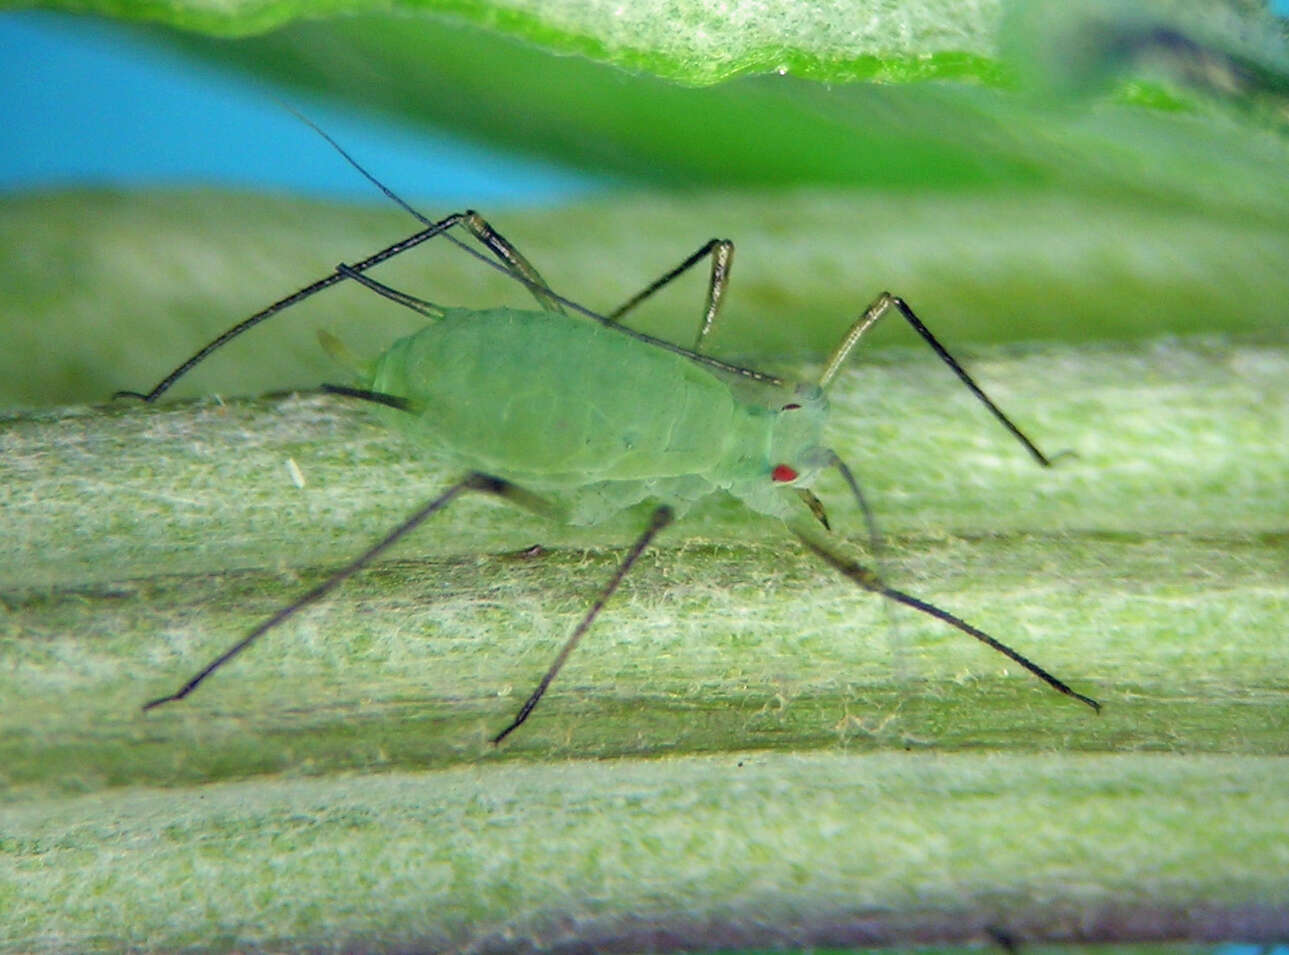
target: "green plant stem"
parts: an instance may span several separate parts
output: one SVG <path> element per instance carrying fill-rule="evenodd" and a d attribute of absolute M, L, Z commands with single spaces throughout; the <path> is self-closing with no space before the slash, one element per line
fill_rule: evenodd
<path fill-rule="evenodd" d="M 1050 471 L 1037 470 L 929 354 L 871 353 L 838 382 L 833 435 L 874 502 L 889 543 L 880 565 L 895 583 L 986 628 L 1106 705 L 1097 718 L 935 621 L 887 609 L 804 553 L 780 531 L 716 500 L 685 519 L 641 561 L 531 720 L 499 750 L 486 743 L 518 705 L 639 526 L 637 513 L 583 532 L 556 527 L 489 501 L 463 501 L 317 609 L 265 639 L 188 699 L 144 716 L 138 710 L 445 485 L 451 473 L 408 454 L 361 410 L 327 396 L 58 411 L 10 417 L 0 430 L 5 628 L 0 676 L 1 900 L 7 913 L 4 948 L 435 948 L 510 942 L 638 945 L 643 937 L 676 938 L 676 947 L 981 939 L 987 924 L 1011 926 L 1028 940 L 1116 940 L 1283 935 L 1289 671 L 1285 657 L 1289 345 L 1208 338 L 1129 345 L 1016 347 L 964 354 L 970 369 L 1046 448 L 1078 452 Z M 856 548 L 866 538 L 839 485 L 817 489 Z"/>

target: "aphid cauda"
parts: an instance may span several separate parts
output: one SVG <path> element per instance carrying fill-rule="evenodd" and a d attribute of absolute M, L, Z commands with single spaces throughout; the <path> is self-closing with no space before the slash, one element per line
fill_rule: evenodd
<path fill-rule="evenodd" d="M 497 744 L 526 720 L 615 590 L 655 537 L 696 501 L 718 491 L 731 495 L 753 512 L 783 523 L 811 552 L 862 588 L 918 610 L 990 646 L 1061 692 L 1099 711 L 1101 706 L 1010 647 L 953 614 L 887 584 L 878 573 L 846 555 L 811 487 L 822 470 L 836 468 L 867 516 L 863 496 L 849 468 L 824 442 L 828 388 L 855 345 L 889 311 L 902 316 L 1007 430 L 1045 467 L 1051 462 L 988 397 L 900 297 L 884 292 L 864 311 L 835 348 L 815 383 L 796 383 L 710 357 L 702 351 L 728 287 L 733 248 L 731 241 L 712 239 L 619 308 L 603 316 L 554 292 L 520 251 L 471 210 L 432 222 L 411 208 L 318 130 L 355 168 L 422 223 L 425 228 L 353 265 L 345 265 L 223 332 L 146 393 L 122 392 L 152 402 L 213 351 L 268 318 L 332 285 L 351 280 L 427 317 L 428 324 L 369 363 L 356 362 L 337 341 L 325 335 L 323 345 L 356 369 L 354 386 L 327 386 L 331 392 L 372 402 L 387 423 L 458 464 L 465 476 L 416 511 L 355 560 L 251 631 L 170 695 L 148 702 L 145 710 L 183 698 L 226 662 L 301 608 L 319 600 L 465 491 L 488 493 L 556 520 L 589 525 L 645 500 L 654 504 L 646 526 L 513 719 L 492 740 Z M 469 310 L 443 307 L 384 285 L 366 273 L 380 263 L 440 235 L 512 277 L 529 291 L 540 308 Z M 710 261 L 710 281 L 694 345 L 688 349 L 626 328 L 620 321 L 634 307 L 704 259 Z M 448 233 L 463 227 L 494 259 Z"/>

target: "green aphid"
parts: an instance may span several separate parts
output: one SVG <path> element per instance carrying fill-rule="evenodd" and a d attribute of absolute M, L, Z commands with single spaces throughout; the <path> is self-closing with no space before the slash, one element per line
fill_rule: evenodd
<path fill-rule="evenodd" d="M 825 562 L 863 588 L 925 613 L 989 645 L 1056 689 L 1099 711 L 1100 706 L 1002 642 L 946 611 L 887 585 L 877 573 L 847 556 L 831 533 L 824 506 L 809 488 L 824 468 L 838 469 L 877 538 L 866 504 L 851 471 L 824 442 L 828 386 L 862 335 L 891 309 L 904 318 L 1042 466 L 1051 462 L 994 404 L 900 298 L 883 292 L 850 328 L 813 384 L 793 384 L 769 374 L 717 360 L 702 352 L 728 286 L 734 244 L 714 238 L 616 310 L 603 316 L 556 294 L 521 253 L 474 211 L 426 220 L 322 134 L 363 175 L 424 224 L 425 228 L 353 265 L 346 265 L 234 326 L 183 363 L 148 393 L 122 392 L 152 402 L 211 352 L 265 319 L 333 284 L 353 280 L 430 319 L 422 331 L 398 341 L 372 362 L 360 361 L 332 336 L 322 335 L 324 347 L 356 373 L 354 386 L 328 386 L 327 390 L 375 403 L 382 418 L 417 443 L 458 464 L 465 475 L 347 566 L 254 629 L 170 695 L 148 702 L 145 709 L 184 698 L 219 667 L 299 609 L 323 597 L 465 491 L 487 492 L 550 518 L 573 524 L 594 524 L 644 501 L 654 505 L 647 525 L 512 721 L 492 739 L 498 743 L 526 720 L 613 592 L 657 534 L 700 499 L 721 491 L 785 527 Z M 366 274 L 372 267 L 440 235 L 525 285 L 540 309 L 447 309 L 384 285 Z M 684 348 L 623 327 L 622 316 L 705 258 L 712 266 L 705 306 L 693 347 Z M 496 260 L 447 233 L 457 226 L 465 228 Z"/>

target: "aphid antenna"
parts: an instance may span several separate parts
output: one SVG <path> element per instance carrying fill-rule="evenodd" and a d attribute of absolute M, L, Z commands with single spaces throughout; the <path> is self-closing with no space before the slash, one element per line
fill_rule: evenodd
<path fill-rule="evenodd" d="M 756 370 L 728 363 L 621 325 L 614 316 L 607 316 L 559 294 L 540 281 L 513 270 L 444 230 L 440 233 L 454 245 L 485 265 L 508 276 L 539 297 L 548 297 L 555 302 L 599 323 L 643 342 L 659 347 L 721 371 L 749 378 L 769 385 L 785 387 L 786 379 Z M 429 229 L 437 229 L 440 224 L 423 214 L 371 172 L 328 133 L 308 117 L 284 102 L 283 107 L 317 134 L 355 170 L 390 200 Z M 417 306 L 439 307 L 369 279 L 363 283 L 406 307 L 419 310 Z M 342 264 L 338 269 L 351 278 L 360 278 L 358 270 Z M 653 288 L 617 309 L 618 313 L 626 311 Z M 660 280 L 660 284 L 693 263 L 688 261 Z M 695 260 L 708 250 L 705 246 L 690 258 Z M 473 215 L 473 210 L 467 210 L 465 216 Z"/>

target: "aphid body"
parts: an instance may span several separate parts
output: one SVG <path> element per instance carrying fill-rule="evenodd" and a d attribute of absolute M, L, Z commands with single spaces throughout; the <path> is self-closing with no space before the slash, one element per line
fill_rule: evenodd
<path fill-rule="evenodd" d="M 380 408 L 381 417 L 413 440 L 467 469 L 499 476 L 556 501 L 570 524 L 593 524 L 648 498 L 669 505 L 679 517 L 694 502 L 716 491 L 727 491 L 761 514 L 787 519 L 802 505 L 782 488 L 807 485 L 831 457 L 821 444 L 828 404 L 821 389 L 804 385 L 772 408 L 753 396 L 781 390 L 765 384 L 750 387 L 675 353 L 665 351 L 580 316 L 511 309 L 451 310 L 412 336 L 401 339 L 376 360 L 362 388 L 407 399 L 407 409 Z"/>

